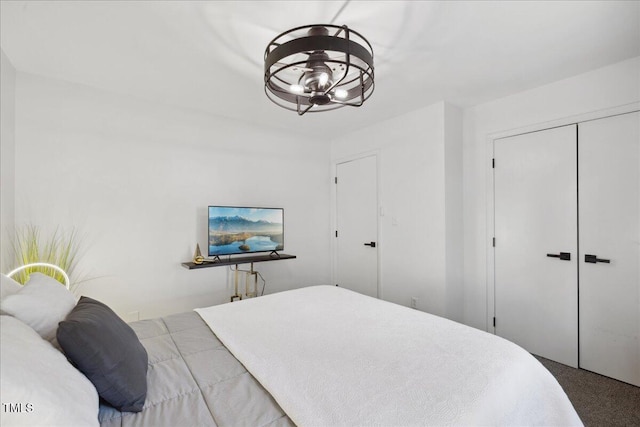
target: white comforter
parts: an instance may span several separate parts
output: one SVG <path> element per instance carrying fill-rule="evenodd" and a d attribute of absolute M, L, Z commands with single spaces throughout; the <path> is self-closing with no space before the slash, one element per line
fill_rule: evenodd
<path fill-rule="evenodd" d="M 568 398 L 555 379 L 535 358 L 518 346 L 496 336 L 435 316 L 331 286 L 318 286 L 279 293 L 258 298 L 196 310 L 222 342 L 275 399 L 298 426 L 333 426 L 484 425 L 532 425 L 557 426 L 582 425 Z"/>

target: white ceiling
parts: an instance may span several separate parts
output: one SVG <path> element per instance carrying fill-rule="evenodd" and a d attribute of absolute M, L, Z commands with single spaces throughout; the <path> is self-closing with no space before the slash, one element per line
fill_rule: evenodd
<path fill-rule="evenodd" d="M 443 100 L 465 108 L 640 55 L 640 1 L 484 1 L 349 1 L 295 1 L 1 1 L 1 47 L 17 70 L 88 85 L 161 103 L 195 109 L 226 117 L 317 135 L 351 130 Z M 376 87 L 372 97 L 361 107 L 300 116 L 271 104 L 264 93 L 262 60 L 267 43 L 281 32 L 300 25 L 328 23 L 341 11 L 334 24 L 345 24 L 364 35 L 374 47 Z"/>

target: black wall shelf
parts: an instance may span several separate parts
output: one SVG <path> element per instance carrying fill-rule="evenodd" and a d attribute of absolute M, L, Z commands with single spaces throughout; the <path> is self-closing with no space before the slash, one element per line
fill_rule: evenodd
<path fill-rule="evenodd" d="M 196 264 L 192 262 L 187 262 L 180 264 L 185 268 L 190 270 L 195 269 L 244 264 L 291 259 L 295 259 L 296 255 L 282 254 L 275 255 L 271 254 L 265 255 L 246 256 L 238 257 L 228 257 L 213 261 L 205 261 L 201 264 Z"/>

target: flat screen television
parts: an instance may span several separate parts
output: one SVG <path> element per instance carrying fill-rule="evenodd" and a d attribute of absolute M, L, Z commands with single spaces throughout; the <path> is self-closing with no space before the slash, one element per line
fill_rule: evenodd
<path fill-rule="evenodd" d="M 278 208 L 238 207 L 226 206 L 208 206 L 208 257 L 218 257 L 224 255 L 243 254 L 273 251 L 282 251 L 284 247 L 284 209 Z"/>

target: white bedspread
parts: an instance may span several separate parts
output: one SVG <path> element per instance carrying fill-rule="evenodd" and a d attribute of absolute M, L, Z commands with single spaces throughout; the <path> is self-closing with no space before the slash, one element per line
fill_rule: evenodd
<path fill-rule="evenodd" d="M 442 318 L 331 286 L 318 286 L 279 293 L 257 298 L 196 310 L 222 342 L 275 399 L 298 426 L 334 426 L 483 425 L 524 425 L 557 426 L 582 425 L 568 398 L 555 379 L 535 358 L 518 346 L 498 337 Z"/>

